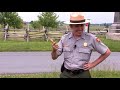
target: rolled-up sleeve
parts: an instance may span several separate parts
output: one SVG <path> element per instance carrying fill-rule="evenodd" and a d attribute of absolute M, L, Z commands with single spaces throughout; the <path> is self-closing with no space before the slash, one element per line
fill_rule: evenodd
<path fill-rule="evenodd" d="M 103 54 L 107 51 L 108 47 L 98 38 L 95 36 L 94 36 L 92 41 L 94 41 L 92 43 L 93 47 L 98 53 Z"/>

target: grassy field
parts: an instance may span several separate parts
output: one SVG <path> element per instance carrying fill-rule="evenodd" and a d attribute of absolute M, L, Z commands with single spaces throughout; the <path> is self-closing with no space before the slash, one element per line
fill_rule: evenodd
<path fill-rule="evenodd" d="M 42 42 L 38 41 L 29 42 L 19 41 L 0 41 L 0 52 L 2 52 L 7 51 L 5 52 L 14 51 L 50 51 L 51 49 L 51 43 L 50 42 L 40 41 Z"/>
<path fill-rule="evenodd" d="M 23 41 L 11 40 L 6 41 L 0 40 L 0 52 L 4 52 L 5 50 L 5 52 L 14 51 L 51 51 L 52 47 L 51 49 L 51 43 L 46 41 L 35 40 L 28 42 Z M 101 40 L 101 41 L 107 45 L 111 50 L 113 52 L 120 52 L 120 46 L 119 48 L 120 44 L 120 41 L 111 40 L 105 39 L 105 36 L 98 36 Z"/>
<path fill-rule="evenodd" d="M 91 24 L 90 28 L 90 32 L 91 31 L 103 30 L 103 28 L 106 26 L 97 26 L 99 25 L 93 26 Z"/>
<path fill-rule="evenodd" d="M 39 39 L 33 39 L 29 41 L 31 42 L 27 42 L 23 39 L 24 40 L 19 40 L 16 38 L 10 40 L 4 41 L 2 37 L 2 32 L 0 32 L 0 52 L 2 52 L 7 51 L 5 52 L 10 51 L 51 51 L 51 44 L 50 42 L 42 41 Z M 98 36 L 103 42 L 104 43 L 110 48 L 112 52 L 120 52 L 120 46 L 119 48 L 120 44 L 120 41 L 111 40 L 105 39 L 105 36 Z M 90 29 L 91 30 L 101 29 L 101 30 L 105 27 L 103 26 L 92 26 L 91 24 Z"/>
<path fill-rule="evenodd" d="M 113 70 L 114 71 L 107 70 L 109 71 L 104 71 L 100 70 L 94 71 L 93 70 L 90 72 L 93 78 L 120 78 L 120 71 L 115 71 Z"/>
<path fill-rule="evenodd" d="M 109 47 L 112 52 L 120 52 L 120 41 L 115 40 L 105 39 L 105 36 L 101 36 L 103 35 L 99 36 L 98 36 L 104 44 L 105 44 Z"/>
<path fill-rule="evenodd" d="M 1 41 L 3 38 L 3 34 L 4 33 L 0 32 L 0 37 Z"/>
<path fill-rule="evenodd" d="M 43 73 L 29 74 L 2 74 L 1 73 L 0 78 L 59 78 L 60 72 L 55 72 L 51 73 Z M 120 71 L 98 71 L 100 70 L 96 71 L 91 70 L 90 72 L 93 79 L 94 78 L 120 78 Z"/>

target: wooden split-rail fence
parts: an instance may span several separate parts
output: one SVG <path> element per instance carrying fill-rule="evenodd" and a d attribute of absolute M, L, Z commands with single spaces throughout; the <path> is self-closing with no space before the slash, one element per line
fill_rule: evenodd
<path fill-rule="evenodd" d="M 12 31 L 6 32 L 6 30 L 3 34 L 5 35 L 3 35 L 4 37 L 4 41 L 11 39 L 15 39 L 20 40 L 20 39 L 24 40 L 28 42 L 33 39 L 42 39 L 48 41 L 48 37 L 54 39 L 60 39 L 61 37 L 64 33 L 63 33 L 59 31 L 51 31 L 47 33 L 44 32 L 44 30 L 38 31 L 26 31 L 28 30 L 24 31 L 22 30 L 20 31 L 14 31 L 16 32 Z"/>

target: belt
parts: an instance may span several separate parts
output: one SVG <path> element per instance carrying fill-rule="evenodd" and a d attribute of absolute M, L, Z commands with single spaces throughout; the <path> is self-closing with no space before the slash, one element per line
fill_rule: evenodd
<path fill-rule="evenodd" d="M 84 72 L 86 70 L 82 69 L 76 70 L 71 71 L 73 70 L 69 70 L 65 68 L 65 71 L 70 72 L 74 74 L 78 74 Z"/>

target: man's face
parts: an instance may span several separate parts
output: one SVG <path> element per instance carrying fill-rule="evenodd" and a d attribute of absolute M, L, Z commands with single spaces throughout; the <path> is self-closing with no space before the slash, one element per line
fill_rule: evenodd
<path fill-rule="evenodd" d="M 76 36 L 80 36 L 83 32 L 84 28 L 84 24 L 71 24 L 70 26 L 74 35 Z"/>

